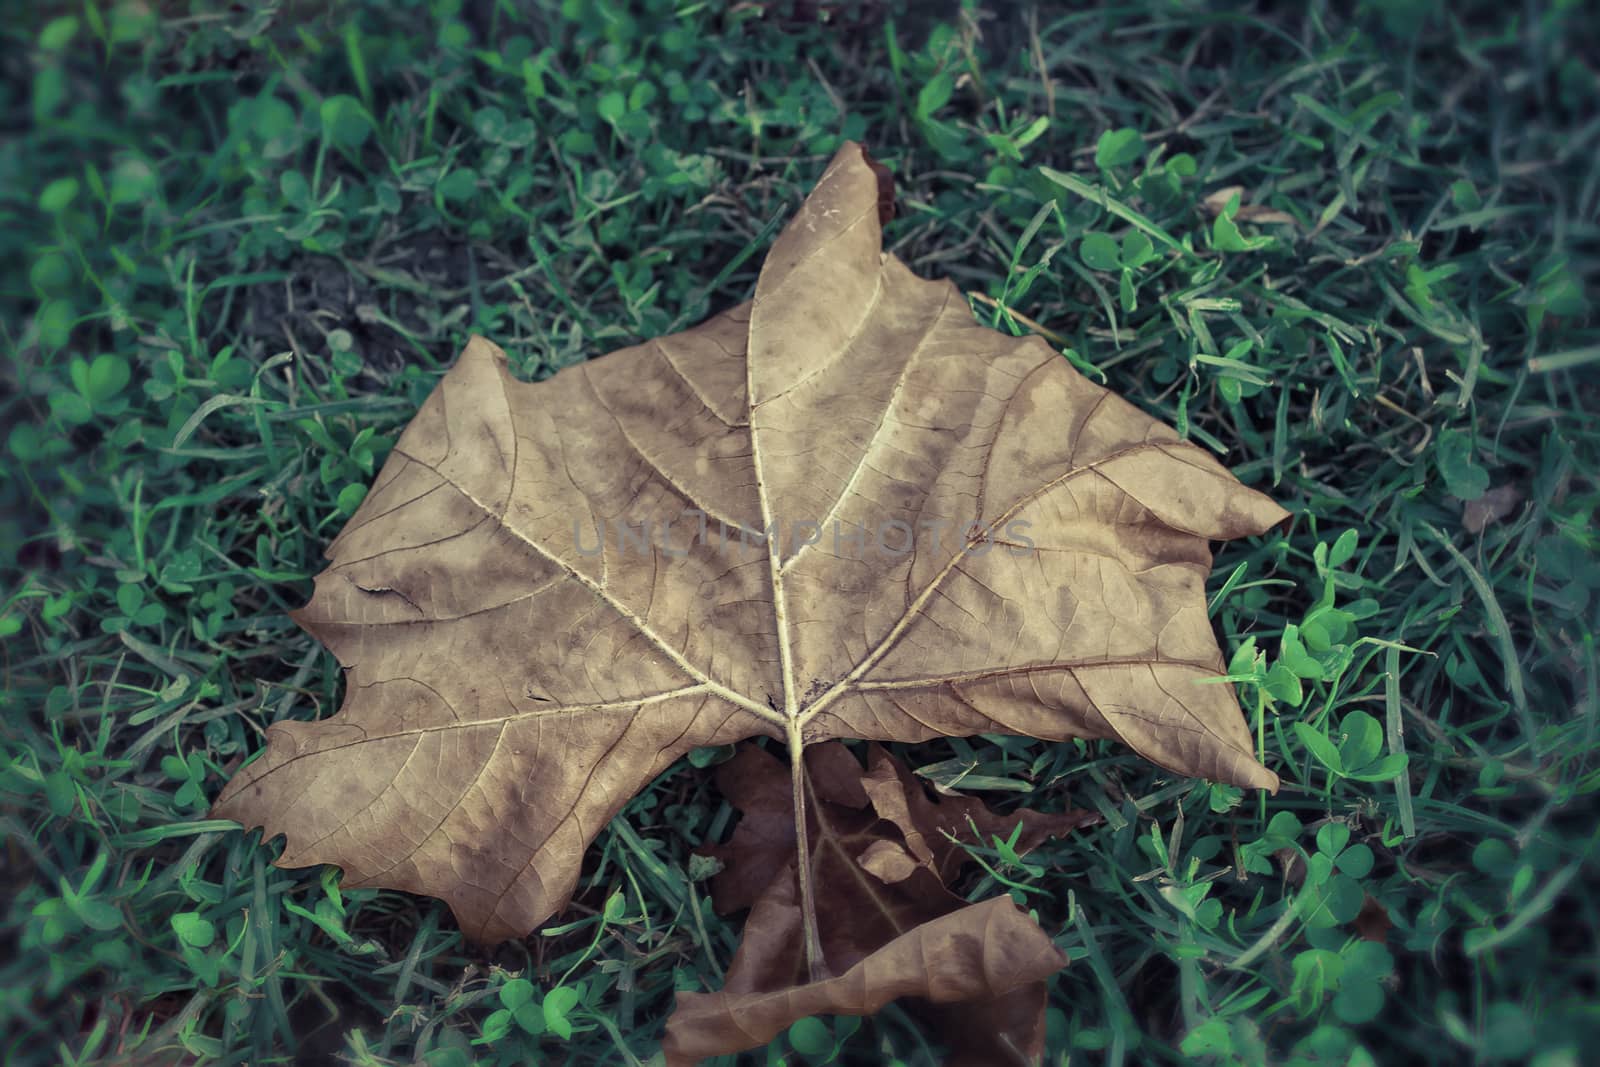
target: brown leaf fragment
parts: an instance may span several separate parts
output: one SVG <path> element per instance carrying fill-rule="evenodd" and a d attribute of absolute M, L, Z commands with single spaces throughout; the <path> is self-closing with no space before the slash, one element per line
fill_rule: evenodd
<path fill-rule="evenodd" d="M 1272 855 L 1278 862 L 1282 870 L 1283 879 L 1287 885 L 1297 889 L 1303 885 L 1306 877 L 1306 865 L 1298 850 L 1293 847 L 1285 847 L 1274 850 Z"/>
<path fill-rule="evenodd" d="M 1202 204 L 1211 215 L 1220 215 L 1234 195 L 1242 197 L 1245 190 L 1242 185 L 1232 185 L 1215 189 L 1202 199 Z"/>
<path fill-rule="evenodd" d="M 858 865 L 886 884 L 900 882 L 912 876 L 923 865 L 908 851 L 907 846 L 887 839 L 882 839 L 872 843 L 857 858 Z"/>
<path fill-rule="evenodd" d="M 1257 761 L 1231 686 L 1205 682 L 1225 672 L 1204 599 L 1212 541 L 1258 534 L 1288 518 L 1270 499 L 1241 485 L 1207 452 L 1079 374 L 1047 342 L 980 328 L 950 282 L 921 279 L 882 247 L 883 184 L 859 144 L 845 144 L 766 256 L 751 300 L 686 330 L 570 367 L 537 385 L 516 380 L 501 349 L 475 336 L 405 430 L 357 511 L 327 550 L 329 564 L 296 621 L 330 649 L 346 672 L 344 706 L 327 721 L 273 724 L 263 754 L 234 775 L 212 813 L 286 838 L 279 866 L 340 865 L 347 886 L 396 888 L 445 898 L 469 937 L 488 942 L 525 935 L 570 901 L 588 844 L 633 795 L 690 749 L 767 735 L 792 751 L 835 737 L 908 742 L 981 733 L 1116 739 L 1169 770 L 1270 790 L 1278 779 Z"/>
<path fill-rule="evenodd" d="M 906 840 L 908 849 L 931 866 L 942 881 L 951 882 L 967 857 L 959 842 L 987 846 L 993 837 L 1008 840 L 1019 822 L 1022 829 L 1013 847 L 1019 855 L 1030 851 L 1046 840 L 1101 821 L 1101 815 L 1088 811 L 1048 813 L 1021 807 L 1007 816 L 995 813 L 983 801 L 967 796 L 933 798 L 910 770 L 879 745 L 869 747 L 870 767 L 861 784 L 880 816 L 894 823 Z"/>
<path fill-rule="evenodd" d="M 805 966 L 793 827 L 777 817 L 790 806 L 786 770 L 778 758 L 754 745 L 745 746 L 718 771 L 718 786 L 744 814 L 728 842 L 702 850 L 725 864 L 711 884 L 714 905 L 724 914 L 748 906 L 750 887 L 764 878 L 723 990 L 714 994 L 681 993 L 664 1042 L 670 1064 L 757 1047 L 798 1019 L 818 1013 L 870 1014 L 899 997 L 951 1048 L 951 1064 L 1022 1064 L 1038 1058 L 1043 1042 L 1044 979 L 1067 962 L 1040 928 L 1003 897 L 970 906 L 947 887 L 968 856 L 947 834 L 986 845 L 990 834 L 1008 839 L 1019 823 L 1018 852 L 1101 819 L 1091 812 L 995 814 L 975 798 L 934 801 L 914 774 L 879 745 L 869 746 L 870 770 L 864 770 L 844 745 L 831 742 L 810 747 L 806 754 L 810 865 L 818 899 L 825 977 L 812 981 Z M 955 1016 L 931 1005 L 964 1002 Z M 772 860 L 786 854 L 788 862 L 774 873 Z"/>
<path fill-rule="evenodd" d="M 948 1067 L 993 1067 L 1036 1062 L 1043 1040 L 1043 1024 L 1017 1035 L 1027 1047 L 960 1048 L 977 1044 L 969 1035 L 999 1013 L 1016 1014 L 1014 1003 L 1037 1002 L 1037 1016 L 1043 1020 L 1044 978 L 1065 964 L 1065 957 L 1033 920 L 1016 908 L 1007 895 L 957 909 L 913 927 L 836 977 L 769 990 L 735 986 L 734 977 L 762 943 L 748 941 L 736 956 L 726 989 L 715 993 L 681 992 L 663 1044 L 668 1067 L 693 1064 L 712 1056 L 765 1045 L 798 1019 L 825 1014 L 871 1015 L 893 1000 L 916 997 L 933 1006 L 960 1003 L 958 1020 L 944 1014 L 941 1036 L 954 1040 Z M 774 894 L 753 913 L 747 925 L 762 928 L 775 921 L 772 913 L 795 905 Z"/>
<path fill-rule="evenodd" d="M 1492 488 L 1476 499 L 1467 501 L 1463 506 L 1462 524 L 1471 533 L 1478 534 L 1491 525 L 1503 520 L 1513 512 L 1522 501 L 1524 495 L 1521 489 L 1511 483 Z"/>
<path fill-rule="evenodd" d="M 1241 205 L 1234 217 L 1236 221 L 1263 224 L 1296 225 L 1297 221 L 1294 216 L 1282 211 L 1258 204 Z"/>
<path fill-rule="evenodd" d="M 1279 224 L 1296 225 L 1297 221 L 1292 215 L 1260 204 L 1249 204 L 1241 203 L 1233 215 L 1234 220 L 1241 222 L 1254 222 L 1260 224 Z M 1235 185 L 1217 189 L 1203 198 L 1202 204 L 1212 217 L 1222 214 L 1230 200 L 1236 195 L 1243 196 L 1245 191 L 1243 186 Z"/>
<path fill-rule="evenodd" d="M 1358 937 L 1364 940 L 1379 943 L 1385 943 L 1393 923 L 1385 906 L 1376 898 L 1370 894 L 1365 894 L 1361 908 L 1353 922 Z"/>

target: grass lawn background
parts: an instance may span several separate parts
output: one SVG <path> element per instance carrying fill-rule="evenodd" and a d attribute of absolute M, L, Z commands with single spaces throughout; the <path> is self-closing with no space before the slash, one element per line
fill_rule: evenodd
<path fill-rule="evenodd" d="M 92 2 L 16 9 L 0 30 L 0 399 L 6 452 L 0 482 L 0 849 L 0 1057 L 7 1063 L 647 1063 L 676 988 L 713 988 L 736 946 L 737 926 L 713 914 L 692 848 L 732 825 L 700 754 L 647 788 L 590 850 L 582 893 L 553 928 L 488 952 L 464 943 L 442 904 L 393 892 L 338 892 L 332 871 L 273 869 L 275 849 L 202 815 L 271 721 L 331 714 L 341 686 L 334 660 L 286 618 L 404 424 L 471 332 L 490 336 L 528 378 L 694 322 L 747 296 L 764 249 L 844 136 L 863 140 L 895 172 L 900 201 L 886 241 L 921 274 L 951 276 L 985 324 L 1050 337 L 1078 367 L 1181 429 L 1295 513 L 1290 532 L 1224 548 L 1213 577 L 1214 619 L 1279 793 L 1271 798 L 1168 776 L 1118 747 L 984 737 L 905 747 L 910 765 L 1002 804 L 1097 807 L 1105 825 L 1013 864 L 992 849 L 969 897 L 1016 891 L 1074 961 L 1052 984 L 1049 1063 L 1579 1063 L 1600 1023 L 1596 502 L 1599 335 L 1592 303 L 1600 255 L 1600 15 L 1583 3 L 1262 5 L 1226 11 L 1148 0 L 1101 11 L 991 4 L 430 1 L 252 5 Z M 938 1052 L 893 1008 L 874 1021 L 810 1024 L 748 1062 L 936 1064 Z"/>

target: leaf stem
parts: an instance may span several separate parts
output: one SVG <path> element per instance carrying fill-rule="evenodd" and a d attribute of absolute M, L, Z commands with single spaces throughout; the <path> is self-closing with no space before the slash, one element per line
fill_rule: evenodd
<path fill-rule="evenodd" d="M 796 869 L 803 934 L 804 953 L 809 979 L 814 982 L 827 977 L 819 936 L 812 880 L 812 868 L 806 802 L 804 751 L 800 722 L 791 719 L 786 726 L 786 739 L 790 754 L 792 795 L 797 847 Z"/>

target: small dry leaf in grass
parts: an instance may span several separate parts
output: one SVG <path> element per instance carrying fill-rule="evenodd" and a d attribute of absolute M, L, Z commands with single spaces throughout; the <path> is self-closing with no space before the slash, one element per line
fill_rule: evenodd
<path fill-rule="evenodd" d="M 1263 205 L 1241 203 L 1233 216 L 1236 221 L 1263 224 L 1278 224 L 1297 225 L 1297 220 L 1291 215 Z M 1234 185 L 1220 188 L 1203 197 L 1202 204 L 1212 216 L 1220 215 L 1235 195 L 1243 196 L 1245 190 L 1243 186 Z"/>
<path fill-rule="evenodd" d="M 1522 490 L 1515 485 L 1505 484 L 1490 489 L 1478 498 L 1467 501 L 1463 504 L 1462 524 L 1471 533 L 1478 534 L 1491 525 L 1502 521 L 1516 510 L 1524 498 Z"/>

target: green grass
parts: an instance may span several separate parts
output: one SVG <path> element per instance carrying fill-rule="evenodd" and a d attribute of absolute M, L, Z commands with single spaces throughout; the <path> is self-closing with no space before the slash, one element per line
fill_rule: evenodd
<path fill-rule="evenodd" d="M 897 174 L 901 209 L 887 239 L 919 273 L 952 276 L 986 324 L 1048 335 L 1082 369 L 1177 425 L 1295 513 L 1290 532 L 1222 549 L 1213 581 L 1215 619 L 1265 759 L 1285 780 L 1274 798 L 1169 777 L 1118 748 L 984 737 L 907 747 L 911 765 L 988 780 L 997 803 L 1097 807 L 1105 825 L 967 883 L 974 900 L 1014 883 L 1074 962 L 1052 985 L 1050 1063 L 1575 1063 L 1600 1023 L 1597 678 L 1600 327 L 1584 280 L 1600 276 L 1600 121 L 1595 118 L 1600 21 L 1586 4 L 1317 4 L 1270 18 L 1147 0 L 1103 12 L 863 3 L 820 25 L 789 4 L 425 2 L 266 6 L 93 2 L 7 20 L 0 49 L 0 331 L 6 456 L 0 482 L 0 807 L 0 1022 L 5 1063 L 624 1063 L 650 1060 L 675 989 L 717 983 L 738 931 L 711 911 L 692 848 L 732 823 L 700 759 L 663 775 L 600 837 L 563 925 L 488 952 L 464 943 L 442 905 L 393 892 L 338 891 L 329 871 L 273 869 L 276 847 L 202 818 L 210 800 L 274 719 L 331 714 L 340 688 L 333 659 L 286 619 L 400 429 L 471 331 L 494 338 L 528 377 L 688 324 L 747 295 L 765 245 L 843 137 L 862 138 Z M 837 1023 L 838 1062 L 938 1062 L 903 1013 Z"/>

